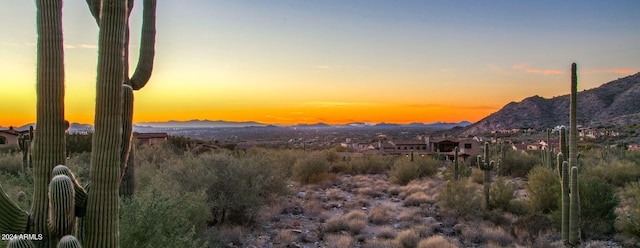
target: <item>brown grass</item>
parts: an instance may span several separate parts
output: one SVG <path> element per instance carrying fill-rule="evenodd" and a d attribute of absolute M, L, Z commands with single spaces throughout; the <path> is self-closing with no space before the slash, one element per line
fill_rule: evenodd
<path fill-rule="evenodd" d="M 423 204 L 431 204 L 435 202 L 435 200 L 431 197 L 421 191 L 413 193 L 404 199 L 404 205 L 405 207 L 412 206 L 419 206 Z"/>
<path fill-rule="evenodd" d="M 391 213 L 390 211 L 391 207 L 383 204 L 384 205 L 379 205 L 372 208 L 369 214 L 369 220 L 371 223 L 379 225 L 386 224 L 390 223 L 392 216 L 391 218 Z"/>
<path fill-rule="evenodd" d="M 434 235 L 426 239 L 421 240 L 416 247 L 421 248 L 447 248 L 460 247 L 457 243 L 450 240 L 442 236 L 438 235 Z"/>
<path fill-rule="evenodd" d="M 407 229 L 400 232 L 395 239 L 395 240 L 399 245 L 400 247 L 405 248 L 412 248 L 416 247 L 420 239 L 419 233 L 414 230 L 410 229 Z"/>
<path fill-rule="evenodd" d="M 398 234 L 398 233 L 394 228 L 389 226 L 385 226 L 379 230 L 376 237 L 380 239 L 395 239 Z"/>
<path fill-rule="evenodd" d="M 324 224 L 324 230 L 329 233 L 334 233 L 342 231 L 347 231 L 349 227 L 346 220 L 345 220 L 344 216 L 340 215 L 341 216 L 334 216 L 328 219 Z"/>
<path fill-rule="evenodd" d="M 336 248 L 353 247 L 355 242 L 354 243 L 354 239 L 350 236 L 338 234 L 330 234 L 325 237 L 326 245 L 326 247 L 331 248 Z"/>
<path fill-rule="evenodd" d="M 299 235 L 297 233 L 293 232 L 290 230 L 281 230 L 277 235 L 275 239 L 276 243 L 282 245 L 279 247 L 286 247 L 297 240 L 298 240 Z"/>

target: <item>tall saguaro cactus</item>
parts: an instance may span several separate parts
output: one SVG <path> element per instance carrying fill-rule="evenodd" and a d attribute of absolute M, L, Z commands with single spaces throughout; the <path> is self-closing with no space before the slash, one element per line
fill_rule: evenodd
<path fill-rule="evenodd" d="M 567 146 L 565 131 L 563 127 L 560 131 L 560 140 L 562 152 L 558 154 L 558 171 L 560 178 L 562 189 L 562 237 L 567 247 L 578 247 L 580 240 L 580 208 L 578 182 L 577 151 L 577 80 L 576 65 L 574 62 L 571 67 L 571 82 L 569 134 L 568 144 Z M 565 156 L 568 158 L 568 161 L 563 161 Z"/>
<path fill-rule="evenodd" d="M 128 18 L 134 5 L 134 0 L 128 0 L 127 5 L 124 52 L 124 80 L 123 84 L 129 85 L 134 90 L 139 90 L 144 87 L 150 78 L 152 72 L 155 53 L 156 15 L 156 4 L 157 0 L 143 0 L 143 20 L 139 55 L 139 59 L 133 75 L 129 78 L 129 25 Z M 123 143 L 121 147 L 122 159 L 121 157 L 123 171 L 122 178 L 122 184 L 128 188 L 121 190 L 121 195 L 133 195 L 133 175 L 134 159 L 129 157 L 134 153 L 130 153 L 132 142 L 126 142 L 132 139 L 131 135 L 133 108 L 133 104 L 131 101 L 131 112 L 125 118 L 123 125 Z M 86 0 L 90 10 L 100 28 L 103 26 L 100 17 L 100 9 L 103 4 L 103 0 Z M 128 105 L 124 105 L 126 111 Z"/>
<path fill-rule="evenodd" d="M 489 194 L 491 182 L 491 178 L 490 171 L 494 169 L 495 163 L 494 161 L 489 161 L 489 143 L 485 141 L 484 148 L 484 158 L 482 158 L 482 160 L 480 155 L 478 156 L 477 161 L 479 168 L 484 171 L 483 180 L 483 184 L 485 204 L 486 204 L 487 208 L 490 206 L 489 201 Z"/>
<path fill-rule="evenodd" d="M 119 201 L 118 190 L 120 178 L 120 147 L 122 143 L 122 91 L 121 87 L 125 78 L 125 64 L 123 54 L 125 43 L 125 33 L 127 21 L 128 6 L 126 0 L 115 0 L 101 5 L 99 17 L 100 28 L 99 35 L 99 51 L 96 89 L 95 132 L 93 138 L 90 175 L 91 187 L 89 194 L 82 241 L 85 247 L 119 247 Z"/>
<path fill-rule="evenodd" d="M 36 0 L 37 12 L 37 95 L 37 137 L 33 140 L 34 187 L 33 203 L 32 207 L 33 233 L 48 234 L 47 221 L 49 208 L 48 197 L 48 190 L 51 177 L 51 171 L 56 165 L 65 163 L 65 146 L 64 93 L 64 60 L 62 18 L 62 0 Z M 49 235 L 45 235 L 45 243 L 50 242 Z"/>

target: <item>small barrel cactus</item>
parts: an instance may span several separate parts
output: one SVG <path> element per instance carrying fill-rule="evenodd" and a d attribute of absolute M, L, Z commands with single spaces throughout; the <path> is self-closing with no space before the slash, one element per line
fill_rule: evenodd
<path fill-rule="evenodd" d="M 62 237 L 58 243 L 58 244 L 57 248 L 82 248 L 82 246 L 78 239 L 71 235 L 67 235 L 63 237 Z"/>

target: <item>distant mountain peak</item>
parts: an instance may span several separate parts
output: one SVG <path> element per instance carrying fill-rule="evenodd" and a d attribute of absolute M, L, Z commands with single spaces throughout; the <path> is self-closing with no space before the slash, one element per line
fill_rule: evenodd
<path fill-rule="evenodd" d="M 640 72 L 604 84 L 599 87 L 578 92 L 578 122 L 585 125 L 625 125 L 640 122 Z M 497 130 L 520 128 L 534 128 L 539 129 L 568 124 L 569 102 L 569 93 L 561 96 L 546 98 L 536 95 L 524 99 L 520 102 L 511 102 L 498 111 L 469 126 L 463 133 L 463 135 L 479 134 Z"/>

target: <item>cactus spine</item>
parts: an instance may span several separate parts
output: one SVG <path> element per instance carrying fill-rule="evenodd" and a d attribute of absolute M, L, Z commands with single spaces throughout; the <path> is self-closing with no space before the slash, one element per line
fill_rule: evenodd
<path fill-rule="evenodd" d="M 75 176 L 66 166 L 62 165 L 57 165 L 52 171 L 52 176 L 63 175 L 68 176 L 73 184 L 74 194 L 74 198 L 75 206 L 74 204 L 75 213 L 76 217 L 84 217 L 86 211 L 86 207 L 87 199 L 88 195 L 85 188 L 79 184 Z"/>
<path fill-rule="evenodd" d="M 74 199 L 75 195 L 73 182 L 67 175 L 57 175 L 52 178 L 49 187 L 49 220 L 48 222 L 50 234 L 54 237 L 53 241 L 56 241 L 63 236 L 73 234 L 75 226 L 75 218 L 74 209 L 75 203 Z"/>
<path fill-rule="evenodd" d="M 67 236 L 62 237 L 59 242 L 57 248 L 82 248 L 81 244 L 80 243 L 74 236 L 70 235 L 65 235 Z"/>
<path fill-rule="evenodd" d="M 91 187 L 89 194 L 82 241 L 86 247 L 119 247 L 119 201 L 118 190 L 121 173 L 120 168 L 120 148 L 122 144 L 122 85 L 125 78 L 125 73 L 123 56 L 128 8 L 126 0 L 112 1 L 107 4 L 101 4 L 99 19 L 100 26 L 99 33 L 99 48 L 96 90 L 95 131 L 93 138 L 90 175 Z"/>
<path fill-rule="evenodd" d="M 7 248 L 35 248 L 35 246 L 32 241 L 24 239 L 13 239 L 9 241 L 8 244 Z"/>

